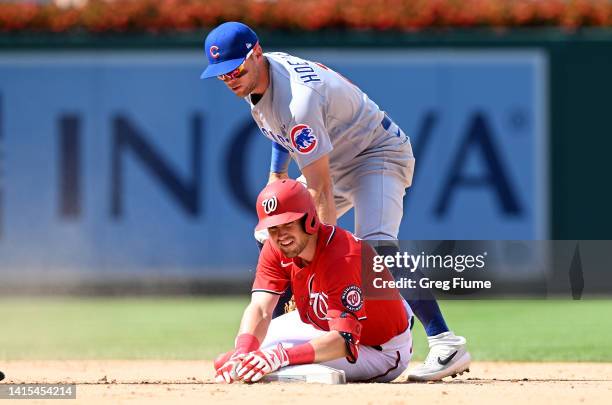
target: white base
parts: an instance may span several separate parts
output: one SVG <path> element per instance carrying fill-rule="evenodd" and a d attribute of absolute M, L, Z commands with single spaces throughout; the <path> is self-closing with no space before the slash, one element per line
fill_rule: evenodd
<path fill-rule="evenodd" d="M 287 382 L 318 383 L 325 384 L 346 384 L 345 372 L 343 370 L 339 370 L 326 366 L 318 364 L 309 364 L 305 365 L 289 366 L 277 371 L 266 375 L 262 379 L 262 381 L 267 382 L 276 382 L 274 381 Z"/>

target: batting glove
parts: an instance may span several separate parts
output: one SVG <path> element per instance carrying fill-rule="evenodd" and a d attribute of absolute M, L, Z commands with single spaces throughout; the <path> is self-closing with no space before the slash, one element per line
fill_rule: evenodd
<path fill-rule="evenodd" d="M 239 354 L 233 353 L 227 360 L 222 363 L 215 361 L 215 367 L 216 371 L 215 378 L 215 382 L 220 383 L 224 382 L 230 384 L 237 380 L 237 368 L 246 355 L 244 352 Z"/>
<path fill-rule="evenodd" d="M 289 357 L 285 348 L 279 343 L 275 348 L 255 351 L 248 354 L 242 360 L 236 371 L 239 379 L 248 382 L 257 382 L 265 375 L 275 371 L 285 366 L 289 365 Z"/>

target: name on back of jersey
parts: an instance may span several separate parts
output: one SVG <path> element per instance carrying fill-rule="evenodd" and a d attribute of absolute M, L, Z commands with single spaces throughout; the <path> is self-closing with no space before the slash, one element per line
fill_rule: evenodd
<path fill-rule="evenodd" d="M 320 82 L 321 80 L 320 76 L 316 72 L 311 62 L 307 61 L 285 53 L 273 53 L 283 59 L 287 65 L 288 65 L 297 73 L 299 78 L 303 83 Z"/>

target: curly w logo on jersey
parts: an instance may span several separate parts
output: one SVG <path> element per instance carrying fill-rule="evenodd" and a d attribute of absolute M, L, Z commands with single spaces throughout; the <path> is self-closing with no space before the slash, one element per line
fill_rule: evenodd
<path fill-rule="evenodd" d="M 300 124 L 293 127 L 290 132 L 290 137 L 292 144 L 298 153 L 303 154 L 308 154 L 312 152 L 315 148 L 317 144 L 317 139 L 312 130 L 308 125 Z"/>
<path fill-rule="evenodd" d="M 316 276 L 313 274 L 309 277 L 308 284 L 309 304 L 315 316 L 320 320 L 327 320 L 328 302 L 328 296 L 326 293 L 313 291 L 314 277 Z"/>
<path fill-rule="evenodd" d="M 309 303 L 314 313 L 318 319 L 323 320 L 327 320 L 328 302 L 328 295 L 323 292 L 310 292 L 310 301 Z"/>

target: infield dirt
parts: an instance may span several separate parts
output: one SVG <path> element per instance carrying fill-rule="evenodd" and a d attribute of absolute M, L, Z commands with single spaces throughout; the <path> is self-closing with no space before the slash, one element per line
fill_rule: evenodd
<path fill-rule="evenodd" d="M 610 403 L 612 396 L 612 363 L 527 363 L 485 362 L 473 363 L 470 373 L 441 383 L 407 383 L 401 377 L 391 384 L 351 384 L 334 386 L 288 383 L 218 385 L 212 382 L 212 364 L 208 361 L 125 361 L 119 360 L 97 361 L 6 361 L 0 366 L 7 378 L 1 383 L 77 383 L 77 403 L 95 404 L 100 403 L 126 404 L 177 403 L 251 404 L 255 403 L 300 405 L 330 403 L 353 404 L 398 404 L 403 403 L 456 404 L 551 404 Z"/>

